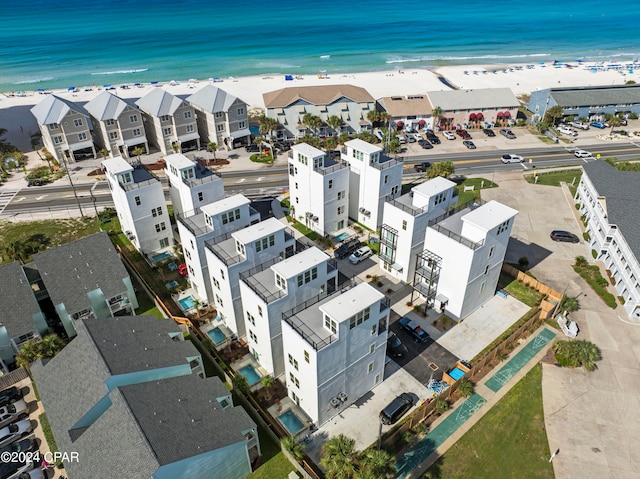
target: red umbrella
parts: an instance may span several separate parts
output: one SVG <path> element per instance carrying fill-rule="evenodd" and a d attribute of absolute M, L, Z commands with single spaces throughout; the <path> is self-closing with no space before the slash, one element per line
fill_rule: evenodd
<path fill-rule="evenodd" d="M 510 117 L 510 113 L 509 111 L 505 111 L 503 114 L 504 117 L 508 118 Z"/>
<path fill-rule="evenodd" d="M 477 115 L 475 113 L 471 113 L 469 116 L 469 120 L 472 121 L 476 120 L 477 119 Z"/>
<path fill-rule="evenodd" d="M 502 118 L 503 116 L 503 112 L 498 112 L 496 116 L 498 117 L 496 118 Z"/>
<path fill-rule="evenodd" d="M 482 120 L 484 119 L 483 114 L 480 112 L 476 114 L 476 119 L 481 121 Z"/>
<path fill-rule="evenodd" d="M 419 125 L 420 126 L 425 126 L 426 122 L 426 121 L 422 119 L 421 120 L 420 119 L 418 123 Z"/>

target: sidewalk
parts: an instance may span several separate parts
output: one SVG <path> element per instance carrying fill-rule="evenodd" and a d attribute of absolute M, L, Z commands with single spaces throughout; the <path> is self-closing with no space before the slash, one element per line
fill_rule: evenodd
<path fill-rule="evenodd" d="M 457 406 L 436 423 L 429 433 L 398 460 L 395 465 L 399 479 L 413 479 L 418 478 L 441 456 L 452 446 L 498 402 L 521 379 L 543 358 L 550 344 L 555 340 L 557 333 L 546 326 L 541 326 L 531 337 L 512 352 L 511 358 L 489 375 L 476 384 L 474 395 L 464 400 L 458 401 Z"/>

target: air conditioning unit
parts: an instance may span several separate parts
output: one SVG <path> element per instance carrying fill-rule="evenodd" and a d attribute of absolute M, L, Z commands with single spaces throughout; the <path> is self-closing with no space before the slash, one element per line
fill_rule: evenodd
<path fill-rule="evenodd" d="M 334 408 L 336 408 L 340 406 L 340 400 L 336 398 L 332 398 L 330 401 L 331 406 Z"/>
<path fill-rule="evenodd" d="M 359 211 L 360 213 L 364 213 L 366 211 L 365 208 L 361 207 L 360 206 Z"/>
<path fill-rule="evenodd" d="M 365 212 L 364 210 L 364 215 L 366 216 L 370 216 L 371 214 L 371 212 L 367 210 Z"/>
<path fill-rule="evenodd" d="M 342 392 L 338 394 L 337 398 L 342 402 L 346 402 L 348 398 L 348 396 L 343 392 Z"/>
<path fill-rule="evenodd" d="M 317 216 L 313 216 L 312 221 L 317 222 L 319 221 L 319 217 Z"/>

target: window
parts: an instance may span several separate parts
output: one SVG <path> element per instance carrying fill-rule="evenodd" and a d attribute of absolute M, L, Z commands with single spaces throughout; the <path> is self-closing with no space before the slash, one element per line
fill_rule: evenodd
<path fill-rule="evenodd" d="M 258 312 L 260 316 L 263 316 L 263 313 L 262 308 L 259 304 L 258 307 Z"/>
<path fill-rule="evenodd" d="M 404 220 L 402 222 L 402 229 L 405 230 L 407 229 L 407 222 L 408 221 Z"/>
<path fill-rule="evenodd" d="M 139 128 L 134 128 L 132 132 L 133 136 L 136 137 L 141 136 L 141 129 Z"/>
<path fill-rule="evenodd" d="M 169 246 L 169 239 L 167 238 L 163 238 L 159 240 L 160 246 L 160 248 L 165 248 Z"/>
<path fill-rule="evenodd" d="M 337 330 L 337 323 L 327 315 L 325 313 L 324 318 L 324 326 L 334 334 L 336 334 Z"/>
<path fill-rule="evenodd" d="M 237 240 L 235 242 L 237 252 L 242 255 L 245 255 L 245 248 L 244 244 Z"/>
<path fill-rule="evenodd" d="M 216 289 L 220 290 L 220 284 L 218 280 L 214 277 L 212 275 L 212 281 Z"/>
<path fill-rule="evenodd" d="M 491 258 L 493 256 L 495 248 L 495 246 L 492 246 L 490 249 L 489 254 L 489 258 Z"/>
<path fill-rule="evenodd" d="M 375 344 L 371 344 L 370 347 L 370 349 L 369 354 L 373 354 L 375 351 Z"/>
<path fill-rule="evenodd" d="M 216 112 L 215 114 L 215 118 L 219 119 L 220 118 L 224 118 L 224 112 Z"/>
<path fill-rule="evenodd" d="M 488 264 L 485 268 L 484 272 L 485 276 L 487 274 L 489 269 L 489 265 Z"/>
<path fill-rule="evenodd" d="M 162 115 L 160 118 L 162 123 L 163 122 L 169 121 L 170 117 L 169 115 Z"/>
<path fill-rule="evenodd" d="M 294 369 L 298 370 L 298 361 L 290 354 L 288 354 L 288 356 L 289 364 L 293 366 L 294 368 Z"/>
<path fill-rule="evenodd" d="M 166 127 L 164 128 L 163 129 L 163 134 L 166 136 L 171 135 L 172 129 L 170 127 Z"/>
<path fill-rule="evenodd" d="M 442 192 L 438 194 L 437 194 L 434 199 L 434 205 L 437 205 L 445 201 L 446 197 L 446 193 Z"/>
<path fill-rule="evenodd" d="M 290 381 L 293 385 L 294 383 L 299 389 L 299 382 L 297 378 L 290 372 Z"/>
<path fill-rule="evenodd" d="M 220 124 L 216 125 L 216 131 L 219 132 L 224 132 L 225 128 L 225 125 L 223 124 Z"/>
<path fill-rule="evenodd" d="M 246 127 L 246 122 L 244 121 L 239 121 L 238 124 L 238 128 L 241 129 L 245 129 Z"/>
<path fill-rule="evenodd" d="M 337 213 L 338 215 L 342 215 L 343 214 L 345 210 L 345 206 L 339 206 L 337 209 Z"/>
<path fill-rule="evenodd" d="M 141 200 L 140 196 L 137 196 L 133 199 L 135 200 L 135 204 L 138 206 L 142 205 L 141 204 Z"/>
<path fill-rule="evenodd" d="M 295 182 L 295 189 L 296 189 L 300 188 L 298 186 L 298 184 L 299 183 Z"/>
<path fill-rule="evenodd" d="M 187 133 L 191 133 L 194 132 L 194 125 L 193 125 L 189 124 L 191 125 L 186 125 L 186 131 Z"/>
<path fill-rule="evenodd" d="M 346 194 L 344 190 L 339 192 L 338 193 L 338 200 L 344 199 Z"/>
<path fill-rule="evenodd" d="M 373 324 L 372 326 L 371 333 L 372 336 L 376 334 L 377 332 L 377 324 Z"/>
<path fill-rule="evenodd" d="M 73 122 L 75 127 L 79 127 L 83 126 L 83 123 L 82 119 L 74 119 L 74 121 Z"/>
<path fill-rule="evenodd" d="M 53 139 L 54 144 L 59 144 L 63 143 L 63 139 L 62 136 L 54 136 Z"/>
<path fill-rule="evenodd" d="M 310 363 L 310 361 L 309 352 L 305 350 L 304 351 L 304 357 L 306 362 L 309 363 Z"/>
<path fill-rule="evenodd" d="M 317 278 L 317 267 L 313 267 L 311 271 L 311 279 L 314 280 Z"/>
<path fill-rule="evenodd" d="M 202 192 L 198 192 L 198 201 L 203 201 L 203 194 Z"/>
<path fill-rule="evenodd" d="M 82 132 L 78 134 L 78 137 L 79 141 L 83 141 L 87 139 L 87 137 L 86 133 Z"/>
<path fill-rule="evenodd" d="M 498 235 L 507 230 L 509 226 L 510 220 L 508 220 L 504 222 L 498 227 L 497 235 L 498 233 Z"/>
<path fill-rule="evenodd" d="M 253 331 L 249 330 L 249 334 L 250 338 L 253 342 L 257 344 L 258 343 L 257 338 L 257 337 Z"/>
<path fill-rule="evenodd" d="M 220 271 L 222 279 L 223 280 L 225 280 L 225 274 L 223 269 L 220 270 Z"/>
<path fill-rule="evenodd" d="M 286 281 L 283 277 L 276 273 L 275 276 L 276 281 L 276 285 L 280 288 L 285 290 L 287 289 L 287 285 Z"/>
<path fill-rule="evenodd" d="M 483 282 L 481 283 L 480 292 L 484 292 L 486 285 L 486 284 L 487 283 Z"/>
<path fill-rule="evenodd" d="M 107 119 L 106 121 L 105 119 L 105 125 L 108 126 L 113 126 L 115 124 L 115 120 L 111 119 Z"/>
<path fill-rule="evenodd" d="M 223 303 L 222 298 L 217 295 L 216 294 L 216 299 L 218 303 L 221 307 L 223 307 Z"/>
<path fill-rule="evenodd" d="M 370 373 L 374 370 L 373 369 L 374 363 L 372 362 L 373 363 L 369 363 L 367 368 L 367 372 Z"/>
<path fill-rule="evenodd" d="M 388 175 L 385 175 L 384 178 L 384 184 L 387 184 L 388 182 Z"/>
<path fill-rule="evenodd" d="M 247 311 L 246 316 L 247 314 L 247 319 L 254 327 L 255 325 L 255 319 L 251 314 L 251 313 Z"/>
<path fill-rule="evenodd" d="M 59 124 L 57 123 L 51 123 L 53 124 L 49 124 L 49 129 L 51 130 L 55 130 L 59 128 Z"/>
<path fill-rule="evenodd" d="M 333 179 L 330 179 L 328 182 L 328 188 L 331 189 L 333 185 Z"/>
<path fill-rule="evenodd" d="M 166 230 L 166 226 L 165 222 L 161 222 L 161 223 L 155 225 L 155 228 L 156 232 L 160 232 Z"/>
<path fill-rule="evenodd" d="M 237 114 L 240 115 L 244 115 L 245 110 L 244 107 L 239 107 L 237 110 Z"/>
<path fill-rule="evenodd" d="M 131 115 L 129 116 L 130 123 L 136 123 L 138 120 L 138 116 L 135 114 Z"/>
<path fill-rule="evenodd" d="M 162 207 L 156 207 L 158 208 L 154 208 L 150 211 L 152 211 L 152 216 L 154 217 L 162 215 Z"/>
<path fill-rule="evenodd" d="M 116 131 L 111 131 L 113 132 L 109 132 L 109 138 L 110 140 L 114 140 L 118 138 L 118 132 Z"/>
<path fill-rule="evenodd" d="M 192 118 L 192 112 L 189 110 L 188 110 L 184 112 L 184 117 L 185 119 L 189 119 Z"/>
<path fill-rule="evenodd" d="M 379 374 L 378 373 L 375 377 L 375 384 L 379 383 L 381 380 L 381 375 Z"/>
<path fill-rule="evenodd" d="M 298 156 L 298 162 L 299 162 L 305 165 L 308 165 L 308 159 L 306 156 L 299 153 Z"/>

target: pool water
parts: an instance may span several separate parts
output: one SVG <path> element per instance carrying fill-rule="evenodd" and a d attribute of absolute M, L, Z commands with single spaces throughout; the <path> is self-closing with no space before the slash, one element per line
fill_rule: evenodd
<path fill-rule="evenodd" d="M 182 307 L 184 311 L 188 311 L 196 306 L 196 301 L 190 296 L 188 296 L 178 301 L 179 303 Z"/>
<path fill-rule="evenodd" d="M 170 253 L 165 251 L 165 252 L 160 253 L 153 256 L 152 255 L 152 260 L 156 263 L 162 261 L 171 257 L 171 254 Z"/>
<path fill-rule="evenodd" d="M 465 375 L 465 372 L 460 369 L 456 367 L 448 373 L 450 377 L 457 381 Z"/>
<path fill-rule="evenodd" d="M 221 329 L 217 327 L 207 332 L 208 335 L 214 343 L 215 344 L 217 345 L 223 342 L 226 338 L 225 334 L 220 330 Z"/>
<path fill-rule="evenodd" d="M 287 410 L 286 412 L 279 416 L 279 420 L 283 423 L 289 432 L 294 435 L 304 428 L 304 425 L 297 416 L 292 410 Z"/>
<path fill-rule="evenodd" d="M 261 380 L 261 376 L 256 372 L 252 365 L 248 365 L 238 370 L 245 378 L 250 386 L 257 384 Z"/>
<path fill-rule="evenodd" d="M 349 235 L 348 233 L 341 233 L 341 234 L 335 237 L 335 238 L 338 242 L 342 241 L 350 236 Z"/>

